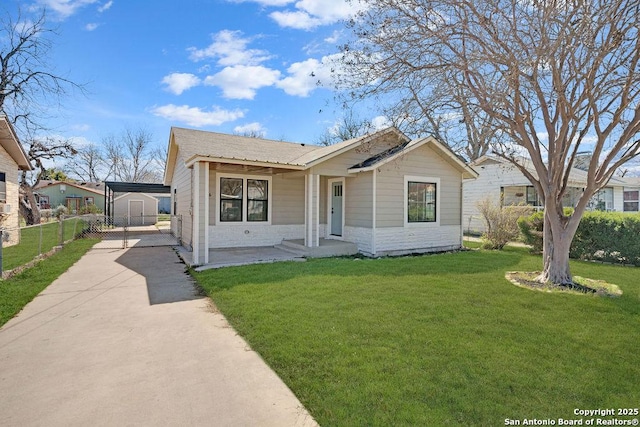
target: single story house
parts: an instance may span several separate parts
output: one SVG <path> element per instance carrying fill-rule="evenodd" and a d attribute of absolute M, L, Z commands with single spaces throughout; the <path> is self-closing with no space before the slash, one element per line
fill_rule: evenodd
<path fill-rule="evenodd" d="M 488 197 L 496 203 L 500 203 L 504 206 L 523 204 L 531 206 L 536 209 L 542 209 L 542 204 L 535 189 L 528 179 L 513 164 L 502 158 L 492 155 L 485 155 L 468 164 L 479 174 L 475 180 L 465 180 L 463 185 L 465 202 L 463 207 L 464 229 L 470 232 L 482 232 L 486 229 L 484 222 L 477 208 L 477 203 L 481 200 Z M 635 188 L 636 193 L 630 193 L 629 183 L 623 178 L 612 177 L 606 187 L 597 192 L 592 198 L 588 206 L 588 210 L 620 211 L 638 211 L 638 204 L 633 205 L 629 199 L 635 194 L 637 202 L 637 188 Z M 576 166 L 570 172 L 569 188 L 564 197 L 563 204 L 567 207 L 573 207 L 578 201 L 587 180 L 587 172 L 581 168 L 584 163 L 590 159 L 589 154 L 585 154 L 576 160 Z M 524 164 L 535 177 L 536 173 L 532 164 Z"/>
<path fill-rule="evenodd" d="M 41 180 L 34 189 L 36 195 L 39 202 L 40 209 L 54 209 L 61 205 L 66 207 L 69 214 L 77 214 L 84 207 L 90 205 L 94 205 L 98 208 L 100 212 L 104 212 L 104 183 L 80 182 L 65 182 L 49 180 Z"/>
<path fill-rule="evenodd" d="M 311 254 L 326 238 L 352 242 L 360 253 L 372 256 L 457 249 L 462 246 L 462 179 L 475 177 L 476 173 L 444 145 L 431 137 L 412 140 L 393 127 L 330 146 L 321 146 L 275 141 L 173 127 L 170 134 L 164 184 L 171 187 L 172 214 L 180 216 L 181 232 L 183 244 L 192 251 L 193 264 L 200 265 L 209 263 L 210 248 L 261 246 L 274 246 L 286 241 L 296 241 Z"/>
<path fill-rule="evenodd" d="M 127 225 L 131 226 L 142 225 L 152 225 L 157 222 L 158 208 L 158 198 L 144 193 L 125 193 L 115 198 L 113 202 L 114 208 L 113 216 L 115 225 Z"/>
<path fill-rule="evenodd" d="M 2 220 L 0 227 L 6 230 L 3 236 L 5 246 L 13 245 L 19 243 L 20 233 L 16 231 L 20 227 L 19 218 L 19 171 L 28 171 L 33 169 L 12 125 L 5 116 L 0 116 L 0 216 Z"/>

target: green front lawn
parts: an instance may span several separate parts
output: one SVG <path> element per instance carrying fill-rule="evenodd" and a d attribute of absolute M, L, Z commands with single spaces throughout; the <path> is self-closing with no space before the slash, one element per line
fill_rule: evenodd
<path fill-rule="evenodd" d="M 234 327 L 282 378 L 321 425 L 505 425 L 505 418 L 572 419 L 574 409 L 620 408 L 637 407 L 640 400 L 640 277 L 638 269 L 577 262 L 573 263 L 573 273 L 618 284 L 625 294 L 618 298 L 541 293 L 517 287 L 504 280 L 506 270 L 540 270 L 541 258 L 527 254 L 526 249 L 510 248 L 503 252 L 477 251 L 416 257 L 371 260 L 335 259 L 311 260 L 305 263 L 281 263 L 219 269 L 193 274 Z"/>
<path fill-rule="evenodd" d="M 0 280 L 0 327 L 14 316 L 28 303 L 59 276 L 84 255 L 99 239 L 79 239 L 65 245 L 61 250 L 50 257 L 38 263 L 33 267 L 26 270 L 7 280 Z"/>
<path fill-rule="evenodd" d="M 9 233 L 20 232 L 20 242 L 14 246 L 3 247 L 3 255 L 2 270 L 7 271 L 30 262 L 36 257 L 51 250 L 55 246 L 60 245 L 60 238 L 59 233 L 60 225 L 58 221 L 54 222 L 22 228 L 19 230 L 10 230 Z M 68 241 L 81 231 L 85 223 L 81 218 L 71 218 L 64 221 L 64 241 Z"/>

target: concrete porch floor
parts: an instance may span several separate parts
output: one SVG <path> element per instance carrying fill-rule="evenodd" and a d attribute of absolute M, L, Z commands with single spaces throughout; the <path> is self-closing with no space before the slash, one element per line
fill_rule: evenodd
<path fill-rule="evenodd" d="M 338 240 L 320 239 L 320 247 L 306 248 L 303 240 L 284 241 L 280 244 L 275 246 L 243 247 L 209 249 L 209 264 L 195 267 L 196 271 L 233 266 L 238 266 L 262 263 L 270 263 L 282 261 L 305 261 L 307 257 L 325 257 L 351 255 L 358 252 L 355 244 Z M 187 265 L 192 265 L 192 253 L 182 246 L 175 249 Z"/>

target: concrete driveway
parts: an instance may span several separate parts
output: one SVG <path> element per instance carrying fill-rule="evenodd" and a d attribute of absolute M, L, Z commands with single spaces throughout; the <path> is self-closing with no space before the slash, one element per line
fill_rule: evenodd
<path fill-rule="evenodd" d="M 304 426 L 316 424 L 295 396 L 262 360 L 235 332 L 215 309 L 208 298 L 197 295 L 178 258 L 170 247 L 92 250 L 60 277 L 0 330 L 0 425 L 5 426 L 178 426 Z"/>

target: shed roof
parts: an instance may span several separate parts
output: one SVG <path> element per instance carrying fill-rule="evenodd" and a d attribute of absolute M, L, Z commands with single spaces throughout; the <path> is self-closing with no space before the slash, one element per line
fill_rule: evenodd
<path fill-rule="evenodd" d="M 105 184 L 108 189 L 117 193 L 158 193 L 171 194 L 171 187 L 156 183 L 137 183 L 125 182 L 105 181 Z"/>

